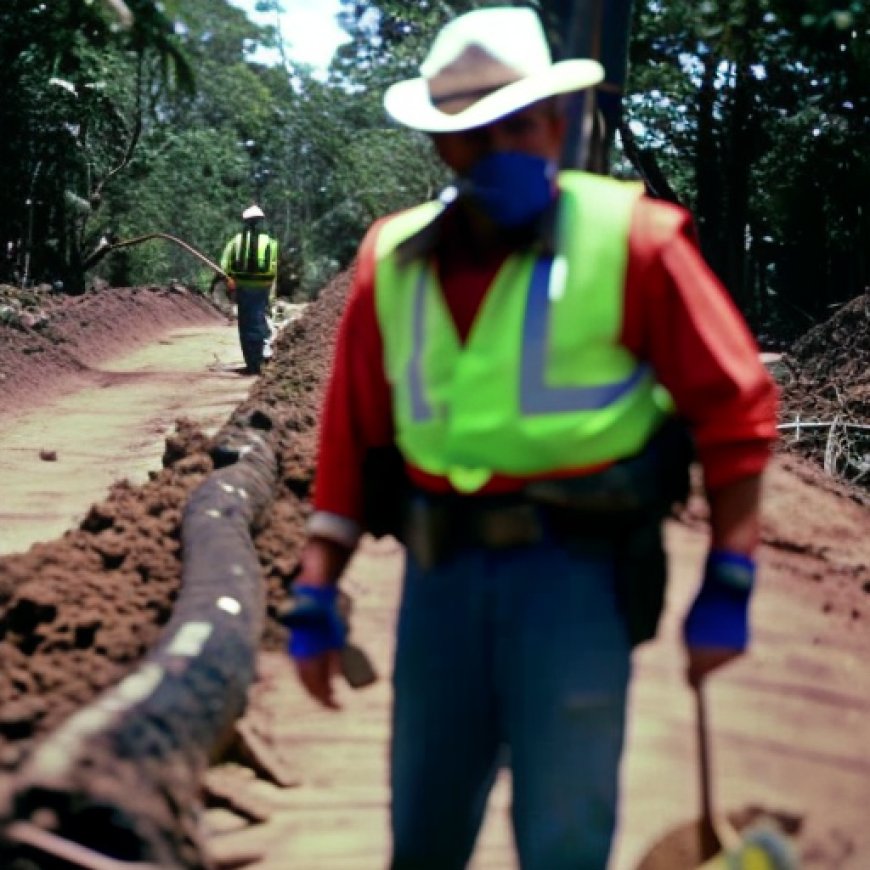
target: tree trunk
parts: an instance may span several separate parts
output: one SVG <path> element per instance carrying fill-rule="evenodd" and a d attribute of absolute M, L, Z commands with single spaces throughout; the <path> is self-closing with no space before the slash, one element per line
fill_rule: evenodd
<path fill-rule="evenodd" d="M 723 206 L 722 185 L 722 169 L 717 140 L 715 113 L 717 91 L 714 84 L 719 60 L 713 56 L 707 56 L 698 95 L 698 115 L 697 120 L 698 140 L 695 158 L 695 173 L 697 194 L 696 203 L 696 217 L 702 252 L 714 271 L 721 276 L 723 272 L 720 218 Z"/>

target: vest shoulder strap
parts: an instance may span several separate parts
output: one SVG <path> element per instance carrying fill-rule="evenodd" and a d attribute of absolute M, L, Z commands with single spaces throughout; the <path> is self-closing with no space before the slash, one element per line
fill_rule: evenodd
<path fill-rule="evenodd" d="M 375 246 L 375 257 L 380 259 L 392 253 L 403 242 L 432 222 L 443 211 L 444 207 L 442 203 L 436 200 L 418 205 L 397 214 L 386 220 L 379 231 Z"/>
<path fill-rule="evenodd" d="M 570 189 L 588 196 L 601 195 L 609 198 L 624 195 L 630 199 L 635 198 L 643 192 L 644 186 L 642 182 L 621 180 L 611 177 L 579 170 L 564 170 L 559 173 L 559 185 L 564 189 Z"/>

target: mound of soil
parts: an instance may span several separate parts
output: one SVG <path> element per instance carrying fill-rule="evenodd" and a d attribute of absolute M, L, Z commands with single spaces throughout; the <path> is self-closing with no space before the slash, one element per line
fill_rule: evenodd
<path fill-rule="evenodd" d="M 839 308 L 828 320 L 812 328 L 793 345 L 781 360 L 786 374 L 781 392 L 781 420 L 787 424 L 814 424 L 785 430 L 784 445 L 822 464 L 827 461 L 828 469 L 870 487 L 870 474 L 864 466 L 866 460 L 861 458 L 870 447 L 870 429 L 857 428 L 870 426 L 870 293 L 865 293 Z"/>
<path fill-rule="evenodd" d="M 181 580 L 179 545 L 181 513 L 189 495 L 213 468 L 210 447 L 256 413 L 269 418 L 284 485 L 255 541 L 269 586 L 270 615 L 284 598 L 283 586 L 294 571 L 305 518 L 303 504 L 311 485 L 317 415 L 331 348 L 350 276 L 342 276 L 321 293 L 316 316 L 304 317 L 287 327 L 277 342 L 273 359 L 227 426 L 210 440 L 191 422 L 180 420 L 175 434 L 167 441 L 162 470 L 142 487 L 118 482 L 104 501 L 93 506 L 80 526 L 55 541 L 35 545 L 27 552 L 0 559 L 0 745 L 0 771 L 18 768 L 34 743 L 134 666 L 154 643 L 170 615 Z M 36 354 L 47 354 L 52 340 L 67 336 L 59 362 L 53 356 L 38 377 L 55 378 L 98 358 L 95 349 L 142 341 L 163 317 L 175 324 L 219 316 L 206 300 L 180 289 L 139 288 L 54 299 L 41 310 L 47 314 L 42 326 L 6 323 L 3 332 L 21 335 Z M 23 378 L 34 357 L 4 342 L 0 363 L 13 378 Z M 266 629 L 265 645 L 283 643 L 284 631 L 274 622 Z M 15 393 L 24 403 L 26 391 Z"/>
<path fill-rule="evenodd" d="M 48 290 L 24 290 L 0 284 L 0 386 L 4 400 L 0 414 L 14 413 L 19 407 L 26 409 L 33 407 L 36 395 L 43 400 L 51 397 L 61 385 L 69 387 L 72 379 L 93 377 L 90 367 L 118 353 L 148 343 L 171 326 L 193 325 L 225 319 L 225 315 L 204 296 L 181 285 L 121 288 L 97 286 L 80 296 L 70 296 Z"/>
<path fill-rule="evenodd" d="M 835 385 L 843 390 L 841 397 L 830 391 L 823 396 L 803 396 L 804 411 L 813 406 L 807 401 L 815 398 L 824 413 L 834 406 L 826 404 L 832 400 L 842 401 L 846 406 L 852 402 L 857 414 L 870 415 L 870 325 L 870 292 L 855 298 L 841 307 L 826 321 L 814 327 L 794 343 L 786 355 L 786 361 L 804 384 L 820 387 Z M 796 398 L 799 394 L 796 389 L 789 389 L 789 396 Z"/>

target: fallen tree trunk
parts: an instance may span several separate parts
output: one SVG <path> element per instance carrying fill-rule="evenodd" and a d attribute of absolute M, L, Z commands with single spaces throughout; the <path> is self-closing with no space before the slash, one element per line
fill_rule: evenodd
<path fill-rule="evenodd" d="M 0 866 L 10 867 L 15 859 L 72 861 L 95 870 L 117 866 L 206 869 L 209 865 L 197 832 L 201 779 L 211 759 L 222 751 L 244 709 L 249 688 L 254 679 L 256 655 L 265 617 L 262 574 L 250 529 L 271 503 L 278 477 L 275 455 L 261 431 L 242 429 L 216 451 L 221 462 L 237 461 L 210 474 L 188 500 L 182 521 L 183 565 L 181 594 L 162 639 L 135 670 L 90 705 L 77 712 L 39 746 L 8 788 L 0 816 Z"/>

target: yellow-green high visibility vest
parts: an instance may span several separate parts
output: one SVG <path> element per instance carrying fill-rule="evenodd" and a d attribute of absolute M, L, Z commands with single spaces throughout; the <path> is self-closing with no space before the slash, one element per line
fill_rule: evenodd
<path fill-rule="evenodd" d="M 258 232 L 254 246 L 253 234 L 249 229 L 237 234 L 225 246 L 221 259 L 221 267 L 242 286 L 259 287 L 269 287 L 276 276 L 278 260 L 278 242 L 265 233 Z"/>
<path fill-rule="evenodd" d="M 652 370 L 618 343 L 622 323 L 629 226 L 641 186 L 574 171 L 561 173 L 555 256 L 529 250 L 509 255 L 487 292 L 463 346 L 441 292 L 434 263 L 417 260 L 403 265 L 395 255 L 396 246 L 435 218 L 441 207 L 431 202 L 395 216 L 381 229 L 376 248 L 375 296 L 378 321 L 383 339 L 386 375 L 391 386 L 398 447 L 411 464 L 430 473 L 447 477 L 458 491 L 474 492 L 495 473 L 524 476 L 583 468 L 631 456 L 639 452 L 673 406 L 668 394 L 655 380 Z"/>

